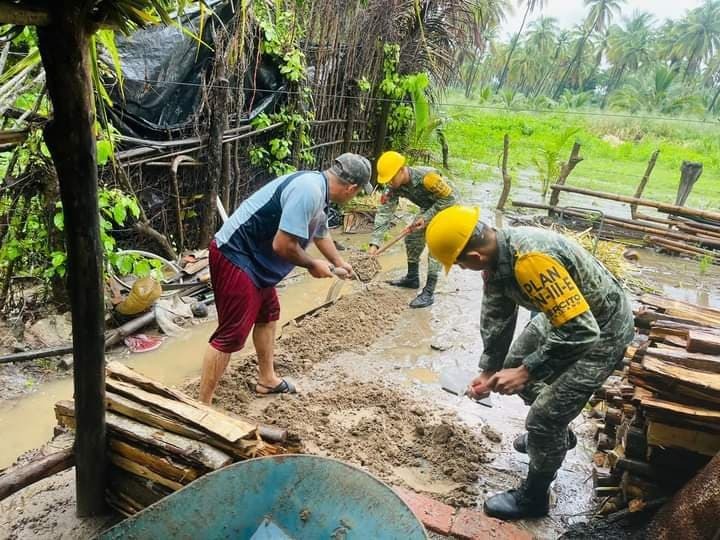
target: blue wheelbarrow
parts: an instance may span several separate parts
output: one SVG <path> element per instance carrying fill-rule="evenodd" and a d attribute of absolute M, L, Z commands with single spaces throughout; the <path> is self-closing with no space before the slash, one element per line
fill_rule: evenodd
<path fill-rule="evenodd" d="M 253 459 L 235 464 L 205 476 L 115 526 L 101 535 L 101 539 L 165 539 L 312 540 L 428 540 L 424 528 L 404 502 L 386 485 L 366 472 L 337 460 L 307 455 L 286 455 Z"/>

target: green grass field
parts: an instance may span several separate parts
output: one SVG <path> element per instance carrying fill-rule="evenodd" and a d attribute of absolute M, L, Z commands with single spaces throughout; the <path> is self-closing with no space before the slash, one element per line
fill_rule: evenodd
<path fill-rule="evenodd" d="M 501 154 L 504 133 L 510 134 L 510 173 L 515 179 L 521 171 L 536 179 L 538 191 L 541 184 L 534 158 L 540 158 L 544 147 L 555 142 L 566 129 L 575 127 L 579 131 L 562 148 L 559 155 L 562 161 L 567 160 L 574 138 L 582 144 L 581 155 L 584 159 L 575 169 L 568 181 L 570 185 L 632 196 L 653 151 L 659 149 L 660 155 L 643 197 L 674 203 L 682 160 L 697 161 L 704 163 L 704 171 L 687 202 L 688 206 L 717 209 L 720 205 L 720 125 L 639 118 L 620 118 L 593 114 L 585 116 L 560 112 L 545 113 L 519 112 L 478 108 L 478 104 L 452 92 L 441 101 L 454 105 L 443 105 L 441 111 L 448 120 L 445 130 L 450 150 L 450 165 L 454 176 L 463 180 L 483 181 L 499 177 L 495 170 L 479 169 L 476 164 L 487 164 L 497 168 Z"/>

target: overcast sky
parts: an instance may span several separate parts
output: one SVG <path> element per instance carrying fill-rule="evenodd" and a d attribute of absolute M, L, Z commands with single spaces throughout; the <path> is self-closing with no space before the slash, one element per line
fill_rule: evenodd
<path fill-rule="evenodd" d="M 622 9 L 621 16 L 629 16 L 634 10 L 645 11 L 653 14 L 659 23 L 668 18 L 676 19 L 683 15 L 686 11 L 702 4 L 702 0 L 627 0 Z M 570 27 L 582 21 L 588 12 L 583 0 L 546 0 L 542 13 L 547 16 L 556 17 L 561 28 Z M 503 34 L 513 34 L 517 32 L 523 16 L 525 4 L 517 7 L 517 0 L 511 0 L 515 8 L 515 13 L 509 17 L 502 27 Z M 528 19 L 536 19 L 540 14 L 536 11 Z"/>

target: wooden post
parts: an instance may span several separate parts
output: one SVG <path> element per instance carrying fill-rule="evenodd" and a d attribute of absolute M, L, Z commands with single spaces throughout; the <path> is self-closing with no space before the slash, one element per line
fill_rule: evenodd
<path fill-rule="evenodd" d="M 223 167 L 223 135 L 226 124 L 226 104 L 229 91 L 229 82 L 225 75 L 224 54 L 222 45 L 218 46 L 216 40 L 216 58 L 215 77 L 211 91 L 211 103 L 210 126 L 208 144 L 208 186 L 203 198 L 199 239 L 200 247 L 208 246 L 215 232 L 216 214 L 216 203 Z"/>
<path fill-rule="evenodd" d="M 503 211 L 508 198 L 511 187 L 511 178 L 507 170 L 507 165 L 509 153 L 509 136 L 506 132 L 504 136 L 503 145 L 503 153 L 501 170 L 503 181 L 503 188 L 496 207 L 498 211 Z"/>
<path fill-rule="evenodd" d="M 355 114 L 359 107 L 357 85 L 353 80 L 352 83 L 347 85 L 347 95 L 344 99 L 345 103 L 346 119 L 343 135 L 343 141 L 342 152 L 344 153 L 353 151 L 351 147 L 354 127 Z"/>
<path fill-rule="evenodd" d="M 703 164 L 698 162 L 683 161 L 681 168 L 681 177 L 675 204 L 678 206 L 684 206 L 685 203 L 695 183 L 696 183 L 703 171 Z"/>
<path fill-rule="evenodd" d="M 636 198 L 640 198 L 648 182 L 650 175 L 652 172 L 656 163 L 659 154 L 659 150 L 655 150 L 651 156 L 650 160 L 649 160 L 644 174 L 636 190 L 634 197 Z M 637 216 L 637 204 L 631 204 L 631 215 L 634 220 Z"/>
<path fill-rule="evenodd" d="M 382 102 L 381 110 L 377 120 L 374 149 L 373 150 L 374 161 L 372 169 L 372 180 L 375 181 L 377 174 L 377 169 L 376 164 L 378 159 L 385 148 L 385 140 L 387 133 L 387 122 L 389 115 L 391 102 L 389 97 Z"/>
<path fill-rule="evenodd" d="M 562 167 L 555 185 L 565 185 L 566 180 L 577 164 L 583 160 L 579 155 L 581 145 L 577 141 L 573 145 L 569 159 Z M 549 202 L 550 206 L 556 206 L 559 201 L 559 191 L 553 191 Z"/>
<path fill-rule="evenodd" d="M 106 460 L 106 436 L 105 413 L 103 253 L 100 240 L 94 106 L 89 61 L 89 49 L 92 30 L 87 20 L 89 3 L 72 0 L 57 0 L 49 2 L 52 24 L 37 28 L 40 51 L 47 78 L 48 93 L 53 103 L 53 119 L 45 125 L 44 135 L 57 171 L 64 214 L 68 269 L 68 287 L 72 312 L 74 393 L 77 406 L 76 463 L 77 512 L 79 516 L 99 515 L 105 511 Z"/>

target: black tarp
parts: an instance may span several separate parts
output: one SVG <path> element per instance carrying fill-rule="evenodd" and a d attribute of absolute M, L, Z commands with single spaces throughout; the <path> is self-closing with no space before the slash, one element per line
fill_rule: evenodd
<path fill-rule="evenodd" d="M 112 124 L 124 135 L 151 140 L 165 140 L 181 136 L 189 131 L 202 96 L 202 83 L 212 68 L 214 58 L 213 43 L 214 25 L 229 25 L 234 14 L 226 2 L 207 2 L 215 11 L 215 16 L 206 19 L 201 43 L 189 33 L 197 34 L 199 30 L 199 10 L 185 12 L 182 24 L 186 32 L 177 27 L 167 26 L 155 26 L 140 30 L 127 37 L 118 37 L 116 41 L 123 75 L 122 93 L 116 83 L 106 85 L 114 105 L 108 111 Z M 263 58 L 257 69 L 252 66 L 248 71 L 254 79 L 248 77 L 242 82 L 243 88 L 252 88 L 255 84 L 256 92 L 246 91 L 248 104 L 252 95 L 253 110 L 239 124 L 248 120 L 275 102 L 264 98 L 282 95 L 273 91 L 282 89 L 283 80 L 277 66 L 267 58 Z M 112 65 L 110 58 L 104 57 L 105 64 Z M 231 81 L 236 86 L 240 83 Z"/>

